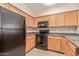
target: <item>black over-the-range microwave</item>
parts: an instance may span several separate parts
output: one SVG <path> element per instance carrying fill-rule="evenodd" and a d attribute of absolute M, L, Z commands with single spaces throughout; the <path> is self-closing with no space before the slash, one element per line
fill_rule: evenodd
<path fill-rule="evenodd" d="M 40 21 L 42 22 L 38 22 L 38 28 L 48 28 L 48 21 Z"/>

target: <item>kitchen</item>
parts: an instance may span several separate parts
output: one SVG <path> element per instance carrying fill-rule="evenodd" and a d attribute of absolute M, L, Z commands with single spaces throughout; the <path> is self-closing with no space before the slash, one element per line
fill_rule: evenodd
<path fill-rule="evenodd" d="M 13 12 L 23 16 L 24 18 L 25 16 L 25 37 L 24 42 L 25 40 L 24 52 L 26 56 L 44 56 L 42 55 L 49 56 L 79 56 L 79 6 L 78 8 L 79 4 L 79 3 L 53 3 L 49 4 L 43 3 L 0 3 L 0 6 L 9 10 Z"/>

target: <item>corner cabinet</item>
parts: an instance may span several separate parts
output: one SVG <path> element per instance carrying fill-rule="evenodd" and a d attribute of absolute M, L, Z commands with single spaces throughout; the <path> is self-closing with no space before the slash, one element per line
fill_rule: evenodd
<path fill-rule="evenodd" d="M 79 56 L 79 48 L 70 41 L 68 41 L 68 42 L 65 54 L 67 56 Z"/>
<path fill-rule="evenodd" d="M 79 48 L 75 45 L 69 40 L 65 37 L 63 36 L 48 36 L 48 50 L 59 52 L 63 53 L 67 56 L 79 56 Z"/>

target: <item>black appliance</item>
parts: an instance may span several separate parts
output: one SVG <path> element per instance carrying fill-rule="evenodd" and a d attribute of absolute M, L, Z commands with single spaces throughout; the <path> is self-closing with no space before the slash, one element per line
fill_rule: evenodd
<path fill-rule="evenodd" d="M 24 46 L 25 30 L 25 17 L 22 16 L 13 12 L 6 9 L 2 7 L 0 7 L 0 55 L 9 55 L 7 56 L 12 55 L 16 55 L 14 56 L 19 55 L 17 56 L 21 55 L 25 55 L 23 53 L 24 53 L 24 49 L 22 50 L 17 50 L 16 48 L 16 52 L 12 52 L 15 48 L 20 47 L 22 44 Z M 21 51 L 22 53 L 20 53 Z M 12 51 L 11 52 L 11 50 L 12 50 Z"/>
<path fill-rule="evenodd" d="M 37 38 L 36 42 L 38 42 L 36 44 L 38 49 L 39 48 L 42 49 L 47 50 L 47 42 L 49 30 L 44 29 L 44 28 L 48 28 L 48 22 L 46 21 L 42 22 L 39 22 L 38 24 L 38 28 L 40 28 L 39 33 L 35 35 L 38 35 L 36 36 Z M 44 26 L 41 25 L 42 23 L 43 25 Z M 40 29 L 43 28 L 43 30 Z"/>
<path fill-rule="evenodd" d="M 43 22 L 38 22 L 38 28 L 48 28 L 48 21 L 41 21 Z"/>

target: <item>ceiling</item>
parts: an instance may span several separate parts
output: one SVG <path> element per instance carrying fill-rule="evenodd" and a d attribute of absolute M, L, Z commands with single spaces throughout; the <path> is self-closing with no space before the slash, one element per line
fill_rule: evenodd
<path fill-rule="evenodd" d="M 36 17 L 41 16 L 52 14 L 55 14 L 56 13 L 68 11 L 75 10 L 79 9 L 79 3 L 10 3 L 17 7 L 21 9 L 32 16 Z"/>

